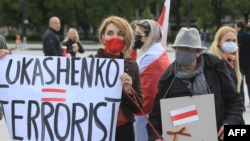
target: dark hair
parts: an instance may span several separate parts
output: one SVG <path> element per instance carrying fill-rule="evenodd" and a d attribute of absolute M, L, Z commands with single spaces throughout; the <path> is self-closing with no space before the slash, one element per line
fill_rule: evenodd
<path fill-rule="evenodd" d="M 237 26 L 238 27 L 242 28 L 241 29 L 241 30 L 245 30 L 245 26 L 246 26 L 245 22 L 242 20 L 236 20 L 235 23 Z"/>
<path fill-rule="evenodd" d="M 138 22 L 137 25 L 141 27 L 143 27 L 144 31 L 147 37 L 149 34 L 151 29 L 149 24 L 147 20 L 142 20 Z"/>

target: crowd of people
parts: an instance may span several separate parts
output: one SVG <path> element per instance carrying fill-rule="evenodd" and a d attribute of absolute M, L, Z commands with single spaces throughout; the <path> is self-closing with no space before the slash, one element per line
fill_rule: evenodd
<path fill-rule="evenodd" d="M 243 80 L 245 79 L 248 89 L 248 94 L 250 89 L 250 64 L 246 62 L 249 60 L 250 33 L 246 33 L 244 22 L 240 21 L 235 21 L 235 27 L 225 26 L 219 27 L 212 41 L 209 31 L 204 34 L 200 32 L 195 28 L 182 27 L 179 31 L 172 46 L 175 52 L 175 59 L 171 64 L 165 47 L 161 44 L 162 36 L 161 28 L 157 22 L 153 20 L 145 19 L 137 20 L 131 23 L 124 18 L 116 16 L 111 16 L 104 19 L 99 28 L 99 32 L 98 36 L 103 48 L 98 49 L 96 53 L 87 57 L 119 59 L 124 59 L 124 72 L 120 77 L 123 87 L 120 107 L 118 113 L 115 138 L 116 141 L 162 141 L 162 124 L 160 100 L 169 98 L 210 94 L 214 95 L 217 131 L 218 133 L 218 140 L 224 140 L 224 125 L 240 125 L 245 124 L 243 117 L 243 113 L 245 109 L 245 104 L 243 92 Z M 64 40 L 60 41 L 58 37 L 58 33 L 61 27 L 59 17 L 51 17 L 49 21 L 49 26 L 43 36 L 43 51 L 45 56 L 59 56 L 76 57 L 76 52 L 84 53 L 84 48 L 79 40 L 79 36 L 75 28 L 70 28 Z M 0 57 L 10 53 L 4 39 L 0 35 Z M 208 36 L 212 43 L 210 46 L 202 41 Z M 65 46 L 67 54 L 62 52 L 62 46 Z"/>

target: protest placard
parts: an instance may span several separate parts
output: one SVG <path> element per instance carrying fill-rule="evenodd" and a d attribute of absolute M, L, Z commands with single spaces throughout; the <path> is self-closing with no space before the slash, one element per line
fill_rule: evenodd
<path fill-rule="evenodd" d="M 120 76 L 124 71 L 124 59 L 92 58 L 77 58 L 54 57 L 33 56 L 7 55 L 0 59 L 0 104 L 3 110 L 10 135 L 12 140 L 46 140 L 62 140 L 66 141 L 81 140 L 93 141 L 96 140 L 105 140 L 110 141 L 114 140 L 117 117 L 122 90 L 122 85 L 120 80 Z"/>
<path fill-rule="evenodd" d="M 214 98 L 213 94 L 207 94 L 203 95 L 188 97 L 179 97 L 175 98 L 161 99 L 160 103 L 161 105 L 161 113 L 162 121 L 163 133 L 162 137 L 167 141 L 217 141 L 217 132 L 215 112 Z"/>

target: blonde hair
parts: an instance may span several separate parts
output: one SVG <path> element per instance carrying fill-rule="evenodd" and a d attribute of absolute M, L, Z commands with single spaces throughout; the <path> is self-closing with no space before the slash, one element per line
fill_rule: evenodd
<path fill-rule="evenodd" d="M 125 42 L 125 46 L 123 50 L 124 58 L 128 58 L 134 42 L 134 34 L 133 30 L 128 22 L 123 18 L 116 16 L 111 16 L 105 19 L 104 19 L 100 27 L 99 28 L 99 39 L 102 44 L 104 44 L 104 42 L 102 38 L 102 35 L 104 35 L 106 30 L 106 27 L 110 24 L 112 23 L 119 28 L 124 35 Z"/>
<path fill-rule="evenodd" d="M 210 48 L 210 53 L 214 54 L 220 58 L 221 60 L 222 58 L 222 52 L 220 46 L 220 42 L 222 38 L 223 37 L 229 32 L 233 32 L 236 36 L 236 40 L 237 38 L 237 33 L 235 29 L 231 27 L 227 26 L 222 26 L 216 33 L 214 39 Z M 237 88 L 238 92 L 240 90 L 240 86 L 242 82 L 242 76 L 240 72 L 239 65 L 239 54 L 237 49 L 236 53 L 236 57 L 234 65 L 234 69 L 236 74 L 237 80 Z"/>
<path fill-rule="evenodd" d="M 78 32 L 75 28 L 69 28 L 68 33 L 67 31 L 67 35 L 63 41 L 63 42 L 67 42 L 69 39 L 68 35 L 70 31 L 74 31 L 73 32 L 75 35 L 75 39 L 72 41 L 77 42 L 81 41 L 80 40 Z"/>
<path fill-rule="evenodd" d="M 135 29 L 137 25 L 137 23 L 140 21 L 138 20 L 132 20 L 134 21 L 130 22 L 130 24 L 133 30 L 135 31 Z"/>
<path fill-rule="evenodd" d="M 139 20 L 139 24 L 138 26 L 143 29 L 145 27 L 140 26 L 140 23 L 147 22 L 150 27 L 150 30 L 148 34 L 146 42 L 145 42 L 141 48 L 137 51 L 138 53 L 138 57 L 147 51 L 153 44 L 157 42 L 161 42 L 162 38 L 162 33 L 160 25 L 155 21 L 153 20 L 145 19 L 140 21 Z"/>

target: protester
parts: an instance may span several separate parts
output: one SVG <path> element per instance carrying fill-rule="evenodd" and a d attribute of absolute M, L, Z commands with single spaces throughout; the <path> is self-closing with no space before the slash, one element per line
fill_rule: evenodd
<path fill-rule="evenodd" d="M 16 42 L 15 49 L 20 49 L 22 46 L 21 36 L 18 34 L 16 34 Z"/>
<path fill-rule="evenodd" d="M 223 26 L 217 31 L 215 35 L 214 40 L 210 49 L 210 53 L 214 54 L 225 61 L 227 65 L 226 65 L 229 71 L 229 73 L 238 91 L 239 93 L 240 91 L 243 80 L 242 82 L 242 76 L 240 71 L 239 62 L 239 57 L 237 41 L 237 31 L 231 27 L 227 26 Z M 243 105 L 244 105 L 244 94 L 245 93 L 241 94 L 241 97 Z"/>
<path fill-rule="evenodd" d="M 4 36 L 0 35 L 0 49 L 8 49 L 6 41 Z"/>
<path fill-rule="evenodd" d="M 140 75 L 141 77 L 142 92 L 143 102 L 144 100 L 143 107 L 143 111 L 135 116 L 136 122 L 135 120 L 134 127 L 135 131 L 136 141 L 147 141 L 148 139 L 146 126 L 147 122 L 148 115 L 152 110 L 155 97 L 158 91 L 157 86 L 159 80 L 162 74 L 169 65 L 170 63 L 168 56 L 164 48 L 161 43 L 162 37 L 161 29 L 157 22 L 152 20 L 144 19 L 145 20 L 140 20 L 137 24 L 135 31 L 136 40 L 135 41 L 135 46 L 138 50 L 137 62 L 139 66 Z"/>
<path fill-rule="evenodd" d="M 68 31 L 67 35 L 64 40 L 63 39 L 62 45 L 67 46 L 67 53 L 70 53 L 71 57 L 75 57 L 77 52 L 82 53 L 86 52 L 85 51 L 80 41 L 78 31 L 74 28 L 70 28 Z"/>
<path fill-rule="evenodd" d="M 49 27 L 46 31 L 43 36 L 43 51 L 45 56 L 62 56 L 61 46 L 60 44 L 60 40 L 58 36 L 58 32 L 59 32 L 61 27 L 60 20 L 58 17 L 51 17 L 49 21 Z"/>
<path fill-rule="evenodd" d="M 238 92 L 240 91 L 241 81 L 242 83 L 242 78 L 239 67 L 239 57 L 238 52 L 237 37 L 237 33 L 232 27 L 226 26 L 222 26 L 216 33 L 210 49 L 210 51 L 213 55 L 214 54 L 225 61 L 227 65 L 230 75 L 233 80 L 234 84 L 237 88 Z"/>
<path fill-rule="evenodd" d="M 138 113 L 142 105 L 141 88 L 139 71 L 137 63 L 130 58 L 129 59 L 130 50 L 132 47 L 134 40 L 133 30 L 129 24 L 126 20 L 120 17 L 114 16 L 110 16 L 103 21 L 99 29 L 99 36 L 100 42 L 104 45 L 104 49 L 99 49 L 93 57 L 107 58 L 120 59 L 124 59 L 124 69 L 125 73 L 121 77 L 123 88 L 122 96 L 118 116 L 116 131 L 116 141 L 135 141 L 133 126 L 134 118 L 133 114 Z"/>
<path fill-rule="evenodd" d="M 175 60 L 168 68 L 164 73 L 160 80 L 158 85 L 159 93 L 157 94 L 153 109 L 149 116 L 149 119 L 152 124 L 154 128 L 160 136 L 162 133 L 162 127 L 161 114 L 160 99 L 177 97 L 188 96 L 200 95 L 207 94 L 213 94 L 215 102 L 216 122 L 219 140 L 224 140 L 224 125 L 229 124 L 241 124 L 243 117 L 243 106 L 240 95 L 238 94 L 236 89 L 229 74 L 224 60 L 220 59 L 216 56 L 211 54 L 202 53 L 206 48 L 201 46 L 201 42 L 198 30 L 195 28 L 190 28 L 182 27 L 176 37 L 174 45 L 171 46 L 174 47 L 176 53 Z M 149 141 L 161 141 L 161 140 L 154 131 L 148 124 L 147 126 L 149 137 Z"/>
<path fill-rule="evenodd" d="M 239 53 L 239 58 L 240 70 L 242 74 L 243 79 L 245 78 L 246 85 L 247 85 L 248 93 L 248 97 L 250 100 L 250 62 L 249 64 L 250 57 L 249 52 L 250 54 L 250 47 L 249 49 L 250 43 L 250 33 L 246 32 L 245 29 L 245 22 L 241 20 L 237 20 L 236 22 L 235 20 L 235 28 L 238 33 L 238 37 Z M 241 87 L 241 92 L 242 98 L 244 98 L 244 85 L 243 80 Z M 244 103 L 245 103 L 245 99 L 243 99 Z M 250 107 L 250 102 L 249 105 Z"/>

